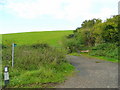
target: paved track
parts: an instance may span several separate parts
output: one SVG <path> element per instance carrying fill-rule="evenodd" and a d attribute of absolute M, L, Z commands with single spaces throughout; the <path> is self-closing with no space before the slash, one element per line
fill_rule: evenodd
<path fill-rule="evenodd" d="M 95 59 L 81 56 L 67 56 L 67 58 L 70 62 L 70 63 L 76 67 L 76 71 L 80 71 L 81 72 L 76 72 L 72 77 L 68 77 L 66 81 L 65 82 L 60 84 L 55 87 L 60 88 L 118 88 L 118 65 L 117 63 L 113 63 L 108 61 L 100 60 Z"/>

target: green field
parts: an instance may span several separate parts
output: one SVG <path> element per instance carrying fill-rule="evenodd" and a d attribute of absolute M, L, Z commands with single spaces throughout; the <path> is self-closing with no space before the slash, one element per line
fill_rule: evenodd
<path fill-rule="evenodd" d="M 28 45 L 40 43 L 47 43 L 53 46 L 58 46 L 58 48 L 61 44 L 61 40 L 63 37 L 63 36 L 73 33 L 73 31 L 71 30 L 67 30 L 69 31 L 48 31 L 34 32 L 19 33 L 9 34 L 3 34 L 2 36 L 2 40 L 3 44 L 8 45 L 9 45 L 14 42 L 15 43 L 19 45 Z"/>

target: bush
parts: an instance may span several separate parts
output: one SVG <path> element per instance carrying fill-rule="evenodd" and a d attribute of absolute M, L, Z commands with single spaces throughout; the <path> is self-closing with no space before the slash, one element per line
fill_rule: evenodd
<path fill-rule="evenodd" d="M 64 38 L 63 43 L 64 47 L 68 50 L 69 53 L 76 52 L 78 47 L 79 47 L 78 41 L 74 38 L 69 38 L 71 39 Z"/>
<path fill-rule="evenodd" d="M 90 55 L 103 56 L 113 58 L 118 59 L 118 48 L 116 44 L 108 43 L 104 43 L 102 44 L 97 45 L 93 47 L 92 48 L 92 49 L 90 53 Z"/>

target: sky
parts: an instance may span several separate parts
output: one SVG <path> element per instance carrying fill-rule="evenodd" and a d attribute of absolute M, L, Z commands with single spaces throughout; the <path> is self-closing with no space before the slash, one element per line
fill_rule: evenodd
<path fill-rule="evenodd" d="M 36 31 L 43 31 L 62 30 L 74 30 L 78 27 L 80 27 L 83 21 L 86 20 L 95 18 L 99 18 L 103 20 L 103 21 L 107 18 L 109 18 L 113 16 L 118 14 L 118 4 L 119 0 L 0 0 L 0 34 L 11 33 L 25 32 Z"/>

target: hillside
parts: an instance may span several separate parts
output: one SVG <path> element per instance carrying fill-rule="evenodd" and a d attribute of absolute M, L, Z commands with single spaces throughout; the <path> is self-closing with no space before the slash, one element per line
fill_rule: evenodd
<path fill-rule="evenodd" d="M 61 40 L 61 38 L 65 36 L 66 35 L 68 35 L 72 33 L 74 31 L 70 30 L 67 30 L 69 31 L 48 31 L 34 32 L 19 33 L 7 34 L 3 34 L 2 36 L 2 40 L 3 44 L 7 45 L 5 44 L 9 45 L 14 42 L 15 43 L 19 45 L 29 45 L 39 43 L 47 43 L 53 46 L 60 46 Z"/>

